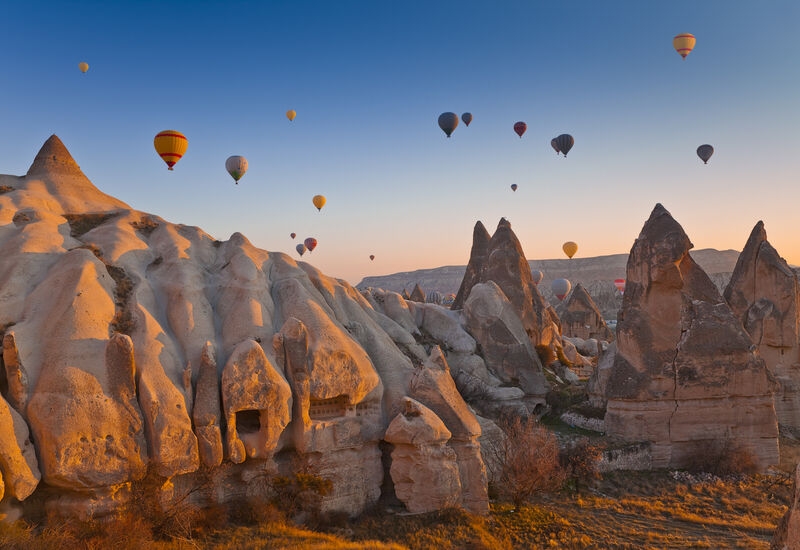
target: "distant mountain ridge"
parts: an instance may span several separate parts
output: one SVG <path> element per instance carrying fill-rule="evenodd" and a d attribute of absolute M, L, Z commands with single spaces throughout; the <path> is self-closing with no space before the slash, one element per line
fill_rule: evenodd
<path fill-rule="evenodd" d="M 549 287 L 554 279 L 563 278 L 569 279 L 573 286 L 579 283 L 585 288 L 607 320 L 616 318 L 616 312 L 621 304 L 621 298 L 613 283 L 616 278 L 625 278 L 628 253 L 591 257 L 567 259 L 528 260 L 532 270 L 542 271 L 543 276 L 539 289 L 545 299 L 554 304 L 558 302 Z M 417 283 L 425 293 L 435 291 L 444 294 L 456 293 L 466 270 L 466 265 L 450 266 L 395 273 L 387 275 L 366 277 L 356 286 L 360 289 L 372 287 L 401 293 L 404 290 L 411 292 Z M 734 250 L 708 249 L 693 250 L 690 254 L 722 291 L 729 280 L 741 252 Z"/>

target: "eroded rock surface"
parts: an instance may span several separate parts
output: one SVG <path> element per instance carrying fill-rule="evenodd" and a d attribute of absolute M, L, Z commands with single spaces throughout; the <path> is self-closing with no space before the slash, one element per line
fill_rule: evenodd
<path fill-rule="evenodd" d="M 740 449 L 751 454 L 762 469 L 778 462 L 777 421 L 772 401 L 774 382 L 750 338 L 713 283 L 690 256 L 691 242 L 681 227 L 659 203 L 654 209 L 633 246 L 629 257 L 623 306 L 617 326 L 617 351 L 606 384 L 607 409 L 605 419 L 607 433 L 622 440 L 652 442 L 653 467 L 685 467 L 713 449 Z"/>

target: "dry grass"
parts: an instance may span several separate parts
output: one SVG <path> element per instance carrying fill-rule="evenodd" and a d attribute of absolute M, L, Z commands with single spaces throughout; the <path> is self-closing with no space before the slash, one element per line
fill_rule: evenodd
<path fill-rule="evenodd" d="M 195 512 L 191 516 L 192 528 L 179 536 L 161 537 L 139 516 L 122 517 L 115 522 L 99 524 L 56 524 L 35 529 L 21 524 L 0 525 L 0 547 L 14 549 L 64 548 L 99 549 L 153 548 L 167 550 L 202 548 L 225 550 L 283 548 L 343 550 L 360 549 L 500 550 L 521 548 L 602 549 L 651 549 L 724 548 L 767 549 L 776 525 L 786 510 L 790 498 L 791 486 L 790 476 L 748 476 L 726 481 L 715 479 L 704 482 L 675 480 L 668 472 L 615 472 L 595 481 L 583 494 L 565 493 L 542 495 L 530 503 L 517 508 L 508 503 L 493 503 L 488 517 L 476 516 L 455 508 L 428 514 L 409 515 L 374 512 L 354 521 L 344 521 L 321 532 L 300 528 L 283 519 L 280 513 L 262 514 L 257 525 L 232 525 L 210 520 Z M 219 519 L 218 513 L 209 516 Z"/>

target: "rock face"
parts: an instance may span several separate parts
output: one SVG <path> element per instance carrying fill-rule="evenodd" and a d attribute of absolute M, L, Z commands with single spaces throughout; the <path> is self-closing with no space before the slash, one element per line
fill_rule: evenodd
<path fill-rule="evenodd" d="M 654 209 L 633 246 L 629 257 L 623 306 L 617 326 L 617 350 L 605 386 L 607 401 L 605 420 L 607 434 L 625 441 L 651 441 L 654 467 L 687 467 L 698 458 L 698 453 L 708 453 L 714 449 L 740 449 L 750 453 L 761 469 L 778 462 L 777 420 L 772 400 L 774 382 L 763 360 L 756 353 L 752 341 L 713 283 L 689 254 L 692 244 L 682 228 L 659 203 Z"/>
<path fill-rule="evenodd" d="M 406 410 L 409 397 L 427 407 L 426 422 L 440 436 L 429 441 L 440 455 L 418 454 L 414 463 L 442 482 L 434 497 L 416 485 L 408 494 L 398 486 L 409 510 L 431 509 L 455 503 L 479 513 L 487 513 L 486 478 L 478 441 L 480 425 L 457 391 L 439 344 L 446 346 L 465 368 L 482 364 L 474 343 L 454 314 L 438 305 L 407 302 L 394 293 L 366 295 L 286 255 L 258 250 L 237 232 L 226 241 L 215 240 L 198 228 L 175 224 L 136 210 L 93 187 L 56 135 L 43 145 L 26 176 L 0 175 L 0 323 L 3 348 L 0 376 L 0 473 L 6 499 L 26 499 L 43 480 L 54 511 L 83 518 L 110 512 L 125 503 L 140 480 L 156 484 L 163 507 L 191 492 L 198 504 L 233 502 L 245 496 L 268 496 L 269 487 L 254 481 L 273 474 L 289 475 L 301 468 L 331 480 L 334 486 L 322 507 L 355 515 L 379 500 L 384 483 L 385 431 Z M 210 491 L 194 490 L 205 474 L 222 481 Z M 398 455 L 397 472 L 406 460 Z"/>
<path fill-rule="evenodd" d="M 582 284 L 578 283 L 567 298 L 555 309 L 561 321 L 562 336 L 575 338 L 613 341 L 613 334 L 606 324 L 600 312 L 591 297 Z"/>
<path fill-rule="evenodd" d="M 730 281 L 724 292 L 724 297 L 758 348 L 758 352 L 779 384 L 774 401 L 780 429 L 800 437 L 800 320 L 800 290 L 796 274 L 768 241 L 763 222 L 759 221 L 753 229 L 738 260 Z"/>
<path fill-rule="evenodd" d="M 538 353 L 543 364 L 548 365 L 561 355 L 561 331 L 558 317 L 554 309 L 545 302 L 533 280 L 530 268 L 521 246 L 508 221 L 501 219 L 495 232 L 486 243 L 486 230 L 480 222 L 475 226 L 473 237 L 473 245 L 470 259 L 463 282 L 451 309 L 462 308 L 476 284 L 491 281 L 496 284 L 511 304 L 522 323 L 524 329 Z"/>
<path fill-rule="evenodd" d="M 795 468 L 794 479 L 794 488 L 792 501 L 786 513 L 778 525 L 770 545 L 770 550 L 800 550 L 800 464 Z"/>

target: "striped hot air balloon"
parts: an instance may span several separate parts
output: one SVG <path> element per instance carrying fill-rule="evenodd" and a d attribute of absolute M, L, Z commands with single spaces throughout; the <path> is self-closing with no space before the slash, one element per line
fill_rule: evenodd
<path fill-rule="evenodd" d="M 696 42 L 696 39 L 693 34 L 686 33 L 676 35 L 673 39 L 673 46 L 678 53 L 685 59 L 695 46 Z"/>
<path fill-rule="evenodd" d="M 188 142 L 187 138 L 181 133 L 175 130 L 165 130 L 157 134 L 154 139 L 154 145 L 157 152 L 168 166 L 168 170 L 173 170 L 173 166 L 179 161 L 187 150 Z"/>

